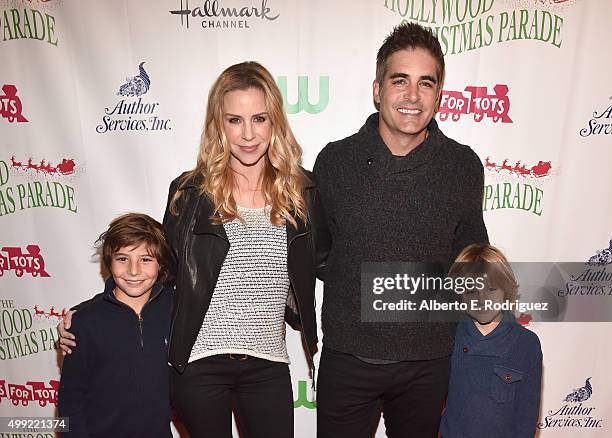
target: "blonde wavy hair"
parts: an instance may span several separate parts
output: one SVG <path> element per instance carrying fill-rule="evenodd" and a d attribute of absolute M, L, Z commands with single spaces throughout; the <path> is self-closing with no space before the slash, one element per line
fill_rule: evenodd
<path fill-rule="evenodd" d="M 224 109 L 223 104 L 225 94 L 232 91 L 253 88 L 259 89 L 264 93 L 267 111 L 271 121 L 272 131 L 270 142 L 266 155 L 262 158 L 265 162 L 262 187 L 266 202 L 271 207 L 270 222 L 278 226 L 290 223 L 296 227 L 295 216 L 307 222 L 307 213 L 303 195 L 304 175 L 300 167 L 302 151 L 292 132 L 283 108 L 283 99 L 281 93 L 272 76 L 260 63 L 250 61 L 232 65 L 222 72 L 213 85 L 209 93 L 204 128 L 201 136 L 200 147 L 196 167 L 185 175 L 179 184 L 179 189 L 171 200 L 170 213 L 178 215 L 176 204 L 182 193 L 180 186 L 190 178 L 201 175 L 203 181 L 199 188 L 201 194 L 208 196 L 214 205 L 216 213 L 210 219 L 216 223 L 224 223 L 240 217 L 233 194 L 235 173 L 230 166 L 231 154 L 223 126 Z"/>

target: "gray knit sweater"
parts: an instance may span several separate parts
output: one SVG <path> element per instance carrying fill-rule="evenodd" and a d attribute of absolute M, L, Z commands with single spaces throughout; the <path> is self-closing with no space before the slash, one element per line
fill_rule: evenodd
<path fill-rule="evenodd" d="M 357 134 L 327 145 L 318 156 L 313 170 L 326 213 L 332 239 L 332 244 L 326 267 L 322 313 L 323 345 L 331 349 L 364 357 L 391 360 L 427 360 L 451 355 L 456 325 L 447 323 L 361 323 L 360 290 L 360 271 L 362 262 L 451 262 L 465 246 L 475 242 L 487 242 L 488 238 L 482 215 L 483 167 L 478 157 L 470 147 L 459 144 L 442 133 L 433 119 L 428 126 L 429 136 L 405 157 L 393 156 L 378 133 L 378 112 L 371 115 Z"/>

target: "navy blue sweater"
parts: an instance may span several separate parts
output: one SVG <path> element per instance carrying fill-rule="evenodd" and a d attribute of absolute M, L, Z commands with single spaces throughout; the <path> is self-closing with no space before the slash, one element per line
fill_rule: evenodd
<path fill-rule="evenodd" d="M 539 413 L 542 363 L 542 354 L 539 340 L 536 334 L 516 323 L 512 317 L 508 317 L 486 336 L 481 334 L 472 320 L 464 320 L 458 324 L 453 355 L 447 407 L 442 420 L 441 433 L 443 438 L 533 438 Z"/>
<path fill-rule="evenodd" d="M 105 286 L 105 292 L 78 307 L 78 311 L 74 315 L 71 331 L 77 338 L 77 347 L 64 360 L 59 390 L 59 415 L 69 417 L 70 432 L 65 435 L 83 438 L 103 437 L 132 438 L 171 437 L 167 355 L 167 341 L 170 326 L 173 291 L 157 283 L 153 288 L 150 299 L 141 310 L 141 319 L 130 307 L 116 299 L 112 293 L 115 283 L 110 277 Z"/>

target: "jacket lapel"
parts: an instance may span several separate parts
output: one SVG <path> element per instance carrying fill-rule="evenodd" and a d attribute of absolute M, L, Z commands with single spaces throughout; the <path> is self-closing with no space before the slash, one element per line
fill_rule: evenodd
<path fill-rule="evenodd" d="M 229 242 L 224 226 L 221 224 L 213 223 L 210 218 L 213 214 L 213 207 L 211 202 L 207 197 L 201 196 L 199 198 L 197 215 L 193 230 L 194 234 L 208 234 L 215 235 Z"/>

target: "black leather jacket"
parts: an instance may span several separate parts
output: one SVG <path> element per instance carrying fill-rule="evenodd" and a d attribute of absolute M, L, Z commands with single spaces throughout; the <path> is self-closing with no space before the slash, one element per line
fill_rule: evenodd
<path fill-rule="evenodd" d="M 209 218 L 213 215 L 213 205 L 209 199 L 198 192 L 202 177 L 195 177 L 183 183 L 180 188 L 183 192 L 177 203 L 178 215 L 171 215 L 169 205 L 182 179 L 182 175 L 171 183 L 163 225 L 177 261 L 176 289 L 169 349 L 169 362 L 179 373 L 183 372 L 209 306 L 220 271 L 230 245 L 223 225 L 212 223 Z M 291 288 L 295 298 L 297 314 L 291 307 L 286 306 L 285 319 L 294 329 L 301 330 L 311 365 L 317 346 L 317 337 L 314 294 L 317 270 L 322 270 L 328 247 L 329 240 L 318 192 L 309 172 L 305 171 L 304 193 L 309 219 L 306 224 L 297 217 L 297 228 L 287 223 L 287 265 Z M 316 246 L 315 241 L 326 242 Z"/>

